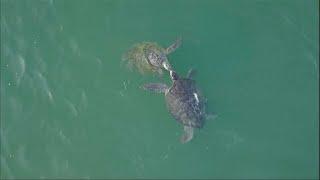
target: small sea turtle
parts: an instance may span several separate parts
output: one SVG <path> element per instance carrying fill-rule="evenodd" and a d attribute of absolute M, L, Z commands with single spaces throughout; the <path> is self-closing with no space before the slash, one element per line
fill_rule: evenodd
<path fill-rule="evenodd" d="M 138 70 L 140 73 L 144 74 L 144 73 L 149 71 L 157 73 L 161 75 L 163 74 L 162 72 L 162 68 L 166 69 L 168 71 L 172 69 L 167 57 L 167 55 L 175 51 L 181 44 L 181 38 L 178 38 L 174 43 L 167 48 L 166 49 L 161 47 L 161 46 L 156 43 L 152 42 L 144 42 L 135 44 L 129 51 L 124 54 L 122 59 L 127 62 L 128 68 L 132 69 L 134 65 Z"/>
<path fill-rule="evenodd" d="M 170 70 L 170 76 L 173 83 L 171 87 L 169 87 L 165 84 L 159 83 L 152 83 L 144 84 L 142 87 L 146 90 L 165 94 L 165 99 L 167 107 L 172 116 L 180 123 L 184 126 L 184 133 L 181 137 L 181 142 L 185 143 L 189 141 L 193 138 L 193 128 L 201 128 L 207 115 L 205 112 L 205 103 L 192 77 L 194 73 L 194 70 L 190 69 L 187 76 L 188 77 L 184 78 L 179 77 L 175 71 Z"/>

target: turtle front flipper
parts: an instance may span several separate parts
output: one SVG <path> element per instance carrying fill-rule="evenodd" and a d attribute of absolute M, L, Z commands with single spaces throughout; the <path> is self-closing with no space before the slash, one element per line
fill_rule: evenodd
<path fill-rule="evenodd" d="M 158 93 L 165 93 L 168 88 L 169 87 L 165 84 L 161 83 L 148 83 L 146 84 L 145 84 L 141 87 L 145 90 L 147 90 Z"/>
<path fill-rule="evenodd" d="M 181 37 L 180 37 L 176 39 L 175 43 L 174 43 L 167 48 L 166 50 L 166 54 L 169 54 L 173 52 L 181 45 L 182 39 Z"/>
<path fill-rule="evenodd" d="M 189 142 L 193 137 L 193 127 L 189 126 L 184 126 L 184 133 L 181 137 L 180 140 L 180 142 L 184 144 L 185 143 Z"/>

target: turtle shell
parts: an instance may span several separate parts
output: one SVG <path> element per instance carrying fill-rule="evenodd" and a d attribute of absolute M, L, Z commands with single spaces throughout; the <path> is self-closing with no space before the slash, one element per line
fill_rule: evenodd
<path fill-rule="evenodd" d="M 196 128 L 200 128 L 203 126 L 205 113 L 204 110 L 204 105 L 198 89 L 197 88 L 194 80 L 183 78 L 175 81 L 166 93 L 165 98 L 167 107 L 172 116 L 179 122 L 185 126 L 195 127 Z"/>

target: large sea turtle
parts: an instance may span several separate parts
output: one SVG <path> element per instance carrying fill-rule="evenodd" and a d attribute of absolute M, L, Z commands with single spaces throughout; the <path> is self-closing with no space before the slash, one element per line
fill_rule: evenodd
<path fill-rule="evenodd" d="M 162 69 L 163 68 L 169 71 L 172 69 L 167 57 L 167 55 L 175 51 L 181 44 L 181 38 L 178 38 L 174 43 L 167 48 L 163 48 L 159 45 L 157 43 L 151 42 L 144 42 L 135 44 L 135 45 L 126 52 L 123 56 L 123 61 L 127 63 L 128 67 L 131 69 L 135 66 L 138 70 L 139 72 L 143 74 L 147 72 L 150 72 L 157 73 L 161 75 L 163 74 Z"/>
<path fill-rule="evenodd" d="M 184 126 L 184 133 L 180 139 L 183 144 L 189 141 L 193 138 L 193 132 L 194 128 L 201 128 L 207 115 L 205 112 L 205 102 L 198 89 L 196 86 L 195 82 L 192 78 L 194 70 L 190 69 L 186 78 L 179 77 L 175 71 L 170 70 L 170 76 L 173 83 L 171 87 L 169 87 L 165 84 L 161 83 L 151 83 L 145 84 L 141 87 L 147 90 L 165 94 L 165 99 L 167 107 L 172 116 L 180 123 Z"/>

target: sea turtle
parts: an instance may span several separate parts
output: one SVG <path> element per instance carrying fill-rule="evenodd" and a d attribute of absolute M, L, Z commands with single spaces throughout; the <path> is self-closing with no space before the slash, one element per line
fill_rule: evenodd
<path fill-rule="evenodd" d="M 134 65 L 138 70 L 139 72 L 143 74 L 146 72 L 150 71 L 162 75 L 162 68 L 163 68 L 169 71 L 172 69 L 167 57 L 167 55 L 175 51 L 181 44 L 181 38 L 178 38 L 174 43 L 167 48 L 163 48 L 159 45 L 157 43 L 151 42 L 146 42 L 138 43 L 136 44 L 123 55 L 123 61 L 127 62 L 128 68 L 132 69 Z"/>
<path fill-rule="evenodd" d="M 161 83 L 149 83 L 142 86 L 143 89 L 159 93 L 164 93 L 167 107 L 172 116 L 180 123 L 184 126 L 184 133 L 179 140 L 183 143 L 190 141 L 193 137 L 193 132 L 194 128 L 203 128 L 204 121 L 207 116 L 205 112 L 205 103 L 204 99 L 196 86 L 195 82 L 192 78 L 194 71 L 193 69 L 190 69 L 186 78 L 179 77 L 176 71 L 170 70 L 170 76 L 173 83 L 171 87 L 169 87 L 165 84 Z"/>

